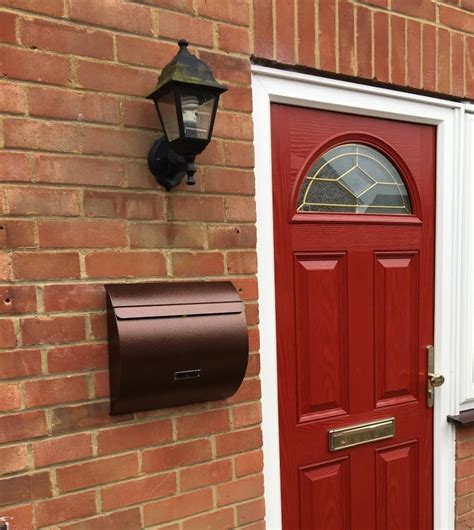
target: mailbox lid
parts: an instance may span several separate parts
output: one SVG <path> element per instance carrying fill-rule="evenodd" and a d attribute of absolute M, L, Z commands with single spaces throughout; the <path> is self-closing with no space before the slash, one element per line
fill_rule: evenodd
<path fill-rule="evenodd" d="M 229 280 L 219 282 L 181 282 L 177 283 L 171 282 L 124 284 L 107 284 L 105 287 L 113 307 L 162 306 L 196 304 L 206 304 L 234 302 L 241 303 L 241 299 L 233 285 Z"/>

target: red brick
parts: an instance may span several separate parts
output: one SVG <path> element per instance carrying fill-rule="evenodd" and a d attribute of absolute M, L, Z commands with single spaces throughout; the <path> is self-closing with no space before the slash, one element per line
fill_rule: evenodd
<path fill-rule="evenodd" d="M 139 508 L 138 507 L 100 516 L 91 519 L 87 519 L 87 521 L 83 521 L 61 526 L 61 530 L 102 530 L 107 529 L 134 530 L 141 527 L 141 521 Z"/>
<path fill-rule="evenodd" d="M 423 34 L 422 38 L 423 54 L 423 66 L 422 70 L 423 80 L 423 88 L 427 90 L 434 91 L 436 88 L 436 27 L 429 25 L 423 25 Z"/>
<path fill-rule="evenodd" d="M 394 17 L 390 17 L 391 31 L 391 55 L 390 59 L 391 67 L 391 82 L 400 85 L 405 85 L 406 73 L 405 69 L 406 53 L 406 19 L 401 17 Z"/>
<path fill-rule="evenodd" d="M 26 505 L 20 506 L 12 508 L 6 507 L 2 507 L 2 516 L 5 517 L 10 518 L 10 522 L 14 521 L 16 529 L 23 530 L 28 530 L 34 528 L 33 519 L 33 506 L 30 502 Z"/>
<path fill-rule="evenodd" d="M 12 279 L 11 262 L 11 255 L 6 253 L 1 253 L 0 256 L 0 280 L 9 281 Z"/>
<path fill-rule="evenodd" d="M 162 69 L 178 51 L 177 45 L 155 40 L 147 39 L 132 36 L 116 35 L 117 47 L 117 54 L 119 62 L 147 66 Z"/>
<path fill-rule="evenodd" d="M 0 227 L 0 232 L 4 231 L 5 237 L 0 245 L 4 248 L 21 248 L 36 247 L 36 241 L 35 228 L 36 222 L 31 221 L 4 220 Z"/>
<path fill-rule="evenodd" d="M 315 56 L 315 27 L 316 29 L 315 16 L 316 7 L 313 0 L 300 0 L 297 5 L 298 5 L 297 40 L 299 63 L 311 67 L 316 67 Z"/>
<path fill-rule="evenodd" d="M 171 472 L 166 474 L 135 480 L 131 480 L 124 483 L 103 488 L 101 493 L 103 510 L 107 511 L 129 505 L 140 503 L 162 497 L 168 497 L 176 492 L 176 474 Z"/>
<path fill-rule="evenodd" d="M 106 315 L 104 311 L 103 313 L 91 315 L 89 317 L 91 328 L 91 333 L 92 337 L 96 340 L 107 340 L 107 324 Z"/>
<path fill-rule="evenodd" d="M 464 59 L 465 55 L 464 50 L 464 38 L 462 35 L 455 33 L 451 33 L 451 57 L 450 57 L 452 77 L 451 93 L 458 96 L 464 95 Z"/>
<path fill-rule="evenodd" d="M 227 140 L 224 144 L 224 157 L 226 165 L 244 168 L 252 168 L 254 165 L 254 154 L 253 145 L 248 143 L 239 143 Z"/>
<path fill-rule="evenodd" d="M 86 376 L 67 376 L 62 378 L 52 379 L 46 379 L 28 382 L 25 383 L 25 395 L 27 407 L 37 407 L 60 403 L 85 400 L 88 398 L 88 389 Z"/>
<path fill-rule="evenodd" d="M 64 4 L 63 0 L 43 0 L 39 3 L 35 0 L 2 0 L 2 6 L 8 6 L 18 8 L 23 10 L 35 12 L 55 16 L 62 16 L 64 13 Z"/>
<path fill-rule="evenodd" d="M 458 459 L 474 456 L 474 440 L 465 440 L 467 441 L 462 441 L 457 443 L 457 448 L 456 455 Z"/>
<path fill-rule="evenodd" d="M 375 44 L 374 59 L 374 78 L 383 82 L 389 82 L 389 27 L 388 25 L 389 21 L 386 13 L 378 12 L 374 12 L 374 40 Z"/>
<path fill-rule="evenodd" d="M 0 416 L 0 443 L 12 442 L 47 435 L 47 428 L 45 415 L 44 411 L 35 411 L 16 414 L 11 414 Z"/>
<path fill-rule="evenodd" d="M 75 190 L 71 190 L 48 188 L 37 188 L 29 186 L 26 194 L 24 187 L 11 187 L 5 190 L 5 194 L 8 204 L 10 214 L 19 215 L 69 216 L 76 216 L 80 214 L 78 199 L 78 195 Z"/>
<path fill-rule="evenodd" d="M 261 422 L 262 416 L 261 411 L 261 407 L 260 403 L 252 403 L 233 408 L 233 424 L 235 428 L 243 427 L 257 424 Z"/>
<path fill-rule="evenodd" d="M 27 445 L 17 445 L 15 446 L 4 447 L 0 448 L 0 474 L 12 473 L 26 469 L 28 466 Z"/>
<path fill-rule="evenodd" d="M 229 274 L 249 274 L 256 273 L 257 269 L 257 256 L 255 251 L 244 251 L 240 252 L 228 252 L 227 257 L 227 270 Z"/>
<path fill-rule="evenodd" d="M 0 411 L 12 411 L 21 407 L 21 398 L 20 389 L 19 385 L 15 384 L 0 384 Z"/>
<path fill-rule="evenodd" d="M 26 475 L 0 480 L 0 505 L 20 503 L 26 501 L 34 500 L 46 497 L 50 497 L 52 493 L 49 473 L 45 472 L 41 472 L 33 475 Z"/>
<path fill-rule="evenodd" d="M 474 477 L 468 477 L 464 479 L 456 481 L 456 493 L 457 497 L 460 497 L 468 494 L 474 491 Z"/>
<path fill-rule="evenodd" d="M 235 468 L 236 476 L 240 477 L 259 472 L 261 472 L 263 468 L 263 454 L 261 450 L 257 451 L 251 452 L 235 456 Z"/>
<path fill-rule="evenodd" d="M 242 27 L 238 27 L 226 24 L 219 24 L 218 29 L 218 37 L 219 47 L 221 50 L 246 54 L 249 54 L 250 50 L 250 46 L 249 29 Z"/>
<path fill-rule="evenodd" d="M 256 207 L 254 198 L 236 197 L 230 197 L 225 199 L 226 211 L 226 221 L 243 222 L 256 222 Z"/>
<path fill-rule="evenodd" d="M 267 58 L 273 58 L 273 45 L 274 41 L 273 34 L 273 13 L 272 0 L 260 0 L 254 3 L 254 51 L 257 56 Z"/>
<path fill-rule="evenodd" d="M 234 279 L 232 280 L 235 287 L 238 291 L 243 301 L 253 300 L 257 300 L 258 296 L 258 286 L 257 282 L 255 278 L 242 278 L 240 279 Z"/>
<path fill-rule="evenodd" d="M 36 523 L 38 527 L 49 526 L 59 522 L 66 521 L 95 514 L 96 513 L 95 492 L 85 492 L 77 494 L 65 496 L 38 503 L 35 507 Z"/>
<path fill-rule="evenodd" d="M 69 184 L 76 184 L 110 186 L 122 186 L 124 177 L 122 163 L 118 161 L 85 157 L 68 157 L 41 155 L 36 160 L 36 179 L 41 182 L 49 182 Z"/>
<path fill-rule="evenodd" d="M 75 490 L 118 481 L 133 477 L 138 474 L 138 457 L 136 453 L 104 459 L 95 459 L 85 463 L 65 467 L 57 470 L 57 482 L 61 492 L 67 492 Z"/>
<path fill-rule="evenodd" d="M 192 438 L 218 432 L 226 431 L 230 429 L 229 412 L 226 408 L 223 410 L 219 410 L 184 416 L 177 418 L 177 431 L 178 439 Z"/>
<path fill-rule="evenodd" d="M 466 70 L 465 74 L 466 80 L 466 96 L 474 100 L 474 37 L 466 36 L 466 47 L 465 66 Z"/>
<path fill-rule="evenodd" d="M 323 29 L 319 32 L 319 43 L 320 69 L 333 72 L 337 71 L 336 46 L 336 4 L 335 0 L 327 0 L 326 2 L 318 4 L 319 10 L 319 27 Z"/>
<path fill-rule="evenodd" d="M 276 59 L 281 62 L 294 64 L 296 60 L 295 39 L 295 12 L 294 3 L 283 0 L 275 0 L 275 5 L 276 23 L 275 30 L 277 37 L 275 44 L 276 44 Z"/>
<path fill-rule="evenodd" d="M 90 221 L 66 221 L 43 221 L 38 224 L 39 232 L 39 241 L 42 248 L 99 248 L 124 247 L 127 243 L 124 222 L 112 220 Z"/>
<path fill-rule="evenodd" d="M 24 88 L 13 83 L 5 82 L 0 84 L 0 112 L 18 113 L 23 114 L 26 112 L 26 107 L 24 95 Z M 1 26 L 1 19 L 0 24 Z"/>
<path fill-rule="evenodd" d="M 94 394 L 96 398 L 107 397 L 110 395 L 109 374 L 108 370 L 103 372 L 99 372 L 94 374 Z"/>
<path fill-rule="evenodd" d="M 260 382 L 256 379 L 252 379 L 250 380 L 244 380 L 238 391 L 232 397 L 227 400 L 228 403 L 238 403 L 248 401 L 252 401 L 260 399 L 261 395 Z"/>
<path fill-rule="evenodd" d="M 156 83 L 156 74 L 148 70 L 141 69 L 103 63 L 93 62 L 82 60 L 78 60 L 78 80 L 80 85 L 85 88 L 109 92 L 132 95 L 142 96 L 151 91 Z"/>
<path fill-rule="evenodd" d="M 412 87 L 421 88 L 421 74 L 420 70 L 421 64 L 421 24 L 415 21 L 408 19 L 407 23 L 407 84 Z"/>
<path fill-rule="evenodd" d="M 233 249 L 242 248 L 254 248 L 256 244 L 256 235 L 254 226 L 245 226 L 247 225 L 235 226 L 230 225 L 228 226 L 213 226 L 209 227 L 208 234 L 209 248 L 229 248 Z"/>
<path fill-rule="evenodd" d="M 85 322 L 84 317 L 80 316 L 66 317 L 59 316 L 57 317 L 41 317 L 22 319 L 21 324 L 21 331 L 24 345 L 41 344 L 51 344 L 63 342 L 71 342 L 85 340 Z"/>
<path fill-rule="evenodd" d="M 163 11 L 159 13 L 159 36 L 171 39 L 180 39 L 184 34 L 190 43 L 205 46 L 212 47 L 213 43 L 213 30 L 212 23 L 208 20 L 192 17 L 187 15 Z"/>
<path fill-rule="evenodd" d="M 48 369 L 50 373 L 80 371 L 87 370 L 102 369 L 108 367 L 108 348 L 106 344 L 90 344 L 86 345 L 60 347 L 49 350 L 48 355 Z"/>
<path fill-rule="evenodd" d="M 468 10 L 473 11 L 474 11 L 474 1 L 472 0 L 459 0 L 459 2 L 457 1 L 453 2 L 455 3 L 459 3 L 460 6 Z"/>
<path fill-rule="evenodd" d="M 55 434 L 86 429 L 95 428 L 101 426 L 109 426 L 115 423 L 131 420 L 131 415 L 123 414 L 125 415 L 110 417 L 110 407 L 108 402 L 98 402 L 96 403 L 59 407 L 52 410 L 52 433 Z"/>
<path fill-rule="evenodd" d="M 252 112 L 252 100 L 251 89 L 247 87 L 237 86 L 229 86 L 228 91 L 222 94 L 220 99 L 220 103 L 224 109 L 229 110 L 236 110 L 240 112 Z"/>
<path fill-rule="evenodd" d="M 221 54 L 218 54 L 213 52 L 201 51 L 200 54 L 200 58 L 210 66 L 216 78 L 218 78 L 224 81 L 246 84 L 250 84 L 250 64 L 248 59 Z"/>
<path fill-rule="evenodd" d="M 4 121 L 5 146 L 12 147 L 37 150 L 42 149 L 50 151 L 67 152 L 80 152 L 81 130 L 78 126 L 49 122 L 33 120 L 23 120 L 11 118 Z"/>
<path fill-rule="evenodd" d="M 71 436 L 57 437 L 36 442 L 32 447 L 35 467 L 41 467 L 59 463 L 88 458 L 92 456 L 92 442 L 90 434 L 76 434 Z"/>
<path fill-rule="evenodd" d="M 455 29 L 458 30 L 469 33 L 474 33 L 474 14 L 473 14 L 446 6 L 439 5 L 439 22 L 442 24 Z"/>
<path fill-rule="evenodd" d="M 16 43 L 16 22 L 17 18 L 14 13 L 2 12 L 0 15 L 0 42 L 9 43 Z"/>
<path fill-rule="evenodd" d="M 155 179 L 149 170 L 147 162 L 144 160 L 135 159 L 127 162 L 125 166 L 127 175 L 127 188 L 133 188 L 146 189 L 155 193 L 158 191 L 164 191 L 164 188 L 159 188 Z M 197 175 L 201 172 L 198 164 Z M 199 185 L 197 182 L 197 189 L 199 189 Z"/>
<path fill-rule="evenodd" d="M 437 31 L 438 46 L 437 65 L 437 91 L 444 93 L 450 93 L 450 34 L 448 30 L 438 28 Z"/>
<path fill-rule="evenodd" d="M 216 437 L 216 450 L 218 456 L 224 456 L 254 449 L 261 447 L 262 443 L 261 429 L 259 428 L 252 429 L 224 434 L 220 435 Z"/>
<path fill-rule="evenodd" d="M 159 8 L 164 8 L 181 12 L 186 12 L 193 13 L 193 0 L 143 0 L 143 2 L 151 5 L 161 7 Z"/>
<path fill-rule="evenodd" d="M 372 50 L 372 12 L 368 9 L 361 7 L 357 7 L 357 31 L 356 35 L 357 51 L 357 61 L 356 65 L 357 69 L 357 74 L 361 77 L 368 78 L 368 79 L 372 78 L 373 53 Z"/>
<path fill-rule="evenodd" d="M 123 101 L 122 106 L 125 126 L 140 127 L 156 130 L 161 129 L 158 116 L 154 105 L 152 102 L 147 100 L 143 101 Z"/>
<path fill-rule="evenodd" d="M 147 276 L 151 277 L 158 276 L 166 276 L 166 263 L 163 255 L 158 252 L 128 252 L 124 253 L 110 252 L 97 252 L 86 256 L 86 263 L 87 273 L 89 277 L 102 277 L 111 278 L 124 277 Z"/>
<path fill-rule="evenodd" d="M 219 112 L 216 117 L 213 134 L 215 137 L 239 139 L 244 140 L 253 140 L 253 127 L 251 117 L 243 115 Z"/>
<path fill-rule="evenodd" d="M 241 171 L 232 169 L 214 168 L 206 168 L 204 174 L 204 187 L 206 192 L 213 193 L 236 193 L 244 195 L 253 195 L 255 191 L 255 181 L 253 173 L 249 171 Z"/>
<path fill-rule="evenodd" d="M 197 9 L 198 15 L 214 19 L 223 20 L 236 24 L 245 25 L 249 25 L 249 7 L 248 0 L 235 0 L 229 3 L 218 0 L 198 0 L 197 5 Z"/>
<path fill-rule="evenodd" d="M 456 464 L 456 475 L 457 479 L 469 476 L 474 475 L 474 459 L 466 459 L 468 460 L 458 461 Z"/>
<path fill-rule="evenodd" d="M 197 253 L 180 252 L 172 254 L 172 265 L 173 275 L 178 277 L 201 276 L 211 276 L 224 274 L 224 262 L 223 255 L 217 252 Z"/>
<path fill-rule="evenodd" d="M 171 423 L 168 419 L 164 421 L 153 421 L 140 424 L 121 427 L 100 431 L 97 436 L 98 452 L 101 455 L 132 450 L 164 443 L 168 442 L 172 440 L 172 432 Z"/>
<path fill-rule="evenodd" d="M 35 51 L 16 48 L 12 48 L 0 47 L 0 66 L 3 76 L 23 80 L 34 81 L 51 84 L 64 85 L 68 83 L 70 78 L 70 66 L 68 58 L 53 55 L 36 50 Z"/>
<path fill-rule="evenodd" d="M 21 350 L 17 349 L 14 351 L 0 353 L 0 379 L 17 378 L 37 375 L 41 373 L 41 355 L 39 350 Z"/>
<path fill-rule="evenodd" d="M 388 6 L 388 1 L 390 0 L 359 0 L 361 1 L 361 3 L 373 6 L 387 8 Z"/>
<path fill-rule="evenodd" d="M 102 26 L 116 28 L 132 33 L 147 34 L 152 34 L 152 18 L 150 8 L 141 5 L 131 4 L 122 0 L 109 0 L 105 3 L 98 2 L 95 0 L 70 0 L 70 18 L 74 20 L 79 20 Z"/>
<path fill-rule="evenodd" d="M 52 278 L 73 278 L 79 276 L 79 255 L 75 252 L 70 252 L 56 253 L 44 252 L 40 254 L 28 253 L 18 253 L 13 256 L 13 270 L 16 278 L 22 280 L 38 280 Z"/>
<path fill-rule="evenodd" d="M 0 348 L 11 348 L 16 346 L 17 342 L 16 335 L 13 322 L 12 320 L 8 320 L 2 319 L 0 322 Z"/>
<path fill-rule="evenodd" d="M 234 527 L 234 520 L 232 507 L 220 510 L 211 513 L 202 515 L 183 521 L 183 530 L 188 530 L 223 529 L 229 529 Z"/>
<path fill-rule="evenodd" d="M 5 181 L 30 181 L 30 176 L 29 165 L 27 157 L 23 154 L 4 152 L 0 152 L 0 180 Z"/>
<path fill-rule="evenodd" d="M 84 193 L 84 210 L 86 215 L 97 217 L 108 217 L 134 219 L 143 219 L 158 220 L 164 218 L 164 198 L 155 192 L 151 193 L 130 193 L 102 191 L 92 191 L 86 190 Z"/>
<path fill-rule="evenodd" d="M 207 146 L 203 153 L 200 154 L 197 159 L 198 164 L 196 176 L 197 182 L 193 191 L 199 190 L 200 182 L 200 178 L 202 174 L 201 166 L 206 164 L 211 165 L 223 165 L 224 163 L 223 143 L 216 138 Z M 182 190 L 189 191 L 189 187 L 185 183 L 183 178 L 182 184 L 177 187 L 177 190 Z"/>
<path fill-rule="evenodd" d="M 186 491 L 204 487 L 205 486 L 217 484 L 228 481 L 232 479 L 232 469 L 231 460 L 223 460 L 221 461 L 213 462 L 209 464 L 205 464 L 190 468 L 184 469 L 180 473 L 180 482 L 182 491 Z"/>
<path fill-rule="evenodd" d="M 168 205 L 168 217 L 172 220 L 203 221 L 224 221 L 225 216 L 224 207 L 224 202 L 222 198 L 214 197 L 190 196 L 177 196 L 169 198 Z"/>
<path fill-rule="evenodd" d="M 203 226 L 195 226 L 190 231 L 186 225 L 171 223 L 135 223 L 130 225 L 130 244 L 132 248 L 203 248 L 205 234 Z"/>
<path fill-rule="evenodd" d="M 104 59 L 113 59 L 113 38 L 111 34 L 104 31 L 98 31 L 89 28 L 85 29 L 66 24 L 58 23 L 41 19 L 31 19 L 27 18 L 21 20 L 21 37 L 23 45 L 30 48 L 36 49 L 36 48 L 49 50 L 67 54 L 82 55 Z"/>
<path fill-rule="evenodd" d="M 207 440 L 199 440 L 194 442 L 175 444 L 170 446 L 147 450 L 142 453 L 142 468 L 145 473 L 151 473 L 163 471 L 210 460 L 212 456 L 210 442 Z"/>
<path fill-rule="evenodd" d="M 245 308 L 245 312 L 247 324 L 249 326 L 257 325 L 259 322 L 259 315 L 258 304 L 246 304 Z"/>
<path fill-rule="evenodd" d="M 237 506 L 237 520 L 239 525 L 244 525 L 263 519 L 265 515 L 265 503 L 263 499 L 258 499 L 258 500 L 243 504 Z"/>
<path fill-rule="evenodd" d="M 104 128 L 94 128 L 85 128 L 83 132 L 84 152 L 91 154 L 95 154 L 119 156 L 144 157 L 147 155 L 151 138 L 150 133 L 142 131 L 124 130 L 111 130 Z"/>
<path fill-rule="evenodd" d="M 238 480 L 225 484 L 221 485 L 217 487 L 217 505 L 221 506 L 256 497 L 263 495 L 263 478 L 260 474 L 259 476 L 251 477 Z"/>
<path fill-rule="evenodd" d="M 115 97 L 98 94 L 84 93 L 54 88 L 42 87 L 29 87 L 28 93 L 30 115 L 53 117 L 81 121 L 99 122 L 115 124 L 119 122 L 119 115 L 118 102 Z"/>
<path fill-rule="evenodd" d="M 411 0 L 408 2 L 405 0 L 392 0 L 391 10 L 398 12 L 420 18 L 424 18 L 428 20 L 435 20 L 436 16 L 436 6 L 431 2 L 424 0 Z"/>
<path fill-rule="evenodd" d="M 339 44 L 339 72 L 350 75 L 355 75 L 355 45 L 354 41 L 355 35 L 355 9 L 352 2 L 345 0 L 340 0 L 338 4 Z M 322 53 L 326 53 L 325 49 Z"/>
<path fill-rule="evenodd" d="M 69 284 L 48 285 L 43 288 L 44 307 L 46 312 L 57 311 L 67 311 L 82 310 L 101 309 L 105 307 L 105 291 L 102 284 L 88 284 L 81 283 L 67 285 Z"/>
<path fill-rule="evenodd" d="M 249 357 L 246 373 L 246 377 L 253 377 L 259 375 L 260 371 L 260 355 L 258 354 L 251 354 Z"/>
<path fill-rule="evenodd" d="M 212 495 L 212 489 L 206 489 L 183 495 L 178 496 L 154 503 L 151 503 L 144 506 L 144 521 L 145 525 L 157 524 L 178 519 L 212 509 L 213 504 Z"/>

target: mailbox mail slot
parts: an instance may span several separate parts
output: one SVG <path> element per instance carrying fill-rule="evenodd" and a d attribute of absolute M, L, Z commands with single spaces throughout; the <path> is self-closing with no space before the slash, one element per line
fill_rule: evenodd
<path fill-rule="evenodd" d="M 111 415 L 227 398 L 237 391 L 245 374 L 248 358 L 248 337 L 243 303 L 231 282 L 183 282 L 177 283 L 110 284 L 105 286 L 107 292 L 111 409 Z"/>

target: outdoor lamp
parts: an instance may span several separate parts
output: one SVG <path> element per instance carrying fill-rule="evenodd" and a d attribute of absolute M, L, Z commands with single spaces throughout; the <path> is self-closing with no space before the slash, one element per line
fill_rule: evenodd
<path fill-rule="evenodd" d="M 195 184 L 194 174 L 196 170 L 194 163 L 195 156 L 202 152 L 210 141 L 220 94 L 228 89 L 215 80 L 214 76 L 208 65 L 191 54 L 187 48 L 188 44 L 187 40 L 179 40 L 179 52 L 164 68 L 158 80 L 158 86 L 146 97 L 154 101 L 165 136 L 157 140 L 152 146 L 148 155 L 148 166 L 158 183 L 169 190 L 178 185 L 186 173 L 188 186 Z"/>

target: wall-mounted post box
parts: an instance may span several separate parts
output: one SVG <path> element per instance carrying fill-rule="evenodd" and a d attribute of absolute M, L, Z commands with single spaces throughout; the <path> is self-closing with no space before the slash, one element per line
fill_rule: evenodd
<path fill-rule="evenodd" d="M 110 284 L 105 286 L 107 295 L 111 408 L 111 415 L 227 398 L 235 393 L 243 380 L 248 360 L 248 336 L 243 303 L 231 282 L 183 282 L 177 283 Z"/>

